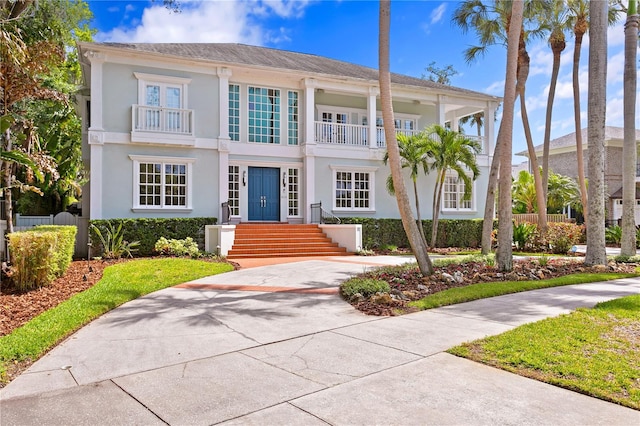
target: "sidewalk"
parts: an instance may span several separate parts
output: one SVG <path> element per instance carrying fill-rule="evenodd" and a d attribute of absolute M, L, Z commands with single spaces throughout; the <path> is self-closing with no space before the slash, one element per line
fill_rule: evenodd
<path fill-rule="evenodd" d="M 367 257 L 348 256 L 306 260 L 248 268 L 199 280 L 142 297 L 112 311 L 75 333 L 0 392 L 0 425 L 151 424 L 299 424 L 303 425 L 406 424 L 640 424 L 639 412 L 448 355 L 442 351 L 463 342 L 506 331 L 521 324 L 567 312 L 605 300 L 640 293 L 639 278 L 553 288 L 486 299 L 402 316 L 386 318 L 365 316 L 340 299 L 336 289 L 341 281 L 374 265 L 391 264 L 412 260 L 393 256 Z"/>

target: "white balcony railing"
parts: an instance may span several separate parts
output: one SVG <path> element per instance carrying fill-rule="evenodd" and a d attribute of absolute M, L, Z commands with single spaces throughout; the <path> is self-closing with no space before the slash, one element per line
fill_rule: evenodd
<path fill-rule="evenodd" d="M 376 128 L 377 134 L 377 146 L 380 148 L 386 147 L 386 142 L 384 128 L 380 127 Z M 419 131 L 417 130 L 410 130 L 396 129 L 396 135 L 401 134 L 403 134 L 409 136 L 419 133 Z"/>
<path fill-rule="evenodd" d="M 193 110 L 158 107 L 137 105 L 133 105 L 132 110 L 132 127 L 134 132 L 153 132 L 189 136 L 193 136 Z"/>
<path fill-rule="evenodd" d="M 367 126 L 347 124 L 342 124 L 326 122 L 315 122 L 315 140 L 319 143 L 347 145 L 367 146 L 367 134 L 368 130 Z"/>

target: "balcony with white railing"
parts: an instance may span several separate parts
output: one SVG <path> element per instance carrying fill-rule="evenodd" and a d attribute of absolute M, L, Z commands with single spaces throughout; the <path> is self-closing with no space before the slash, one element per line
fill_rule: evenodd
<path fill-rule="evenodd" d="M 191 144 L 194 139 L 194 110 L 138 105 L 132 105 L 132 141 L 143 142 L 162 142 Z"/>
<path fill-rule="evenodd" d="M 315 142 L 323 144 L 345 145 L 369 147 L 369 127 L 365 125 L 359 125 L 324 122 L 315 122 Z M 384 129 L 379 126 L 376 130 L 376 147 L 381 148 L 386 147 L 385 140 Z M 420 132 L 413 130 L 408 130 L 396 129 L 396 134 L 412 135 Z"/>

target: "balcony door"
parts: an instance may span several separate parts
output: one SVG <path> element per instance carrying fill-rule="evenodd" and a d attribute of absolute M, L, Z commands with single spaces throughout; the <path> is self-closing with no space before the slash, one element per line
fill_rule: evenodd
<path fill-rule="evenodd" d="M 345 143 L 346 130 L 344 125 L 348 123 L 348 114 L 336 112 L 322 112 L 322 139 L 329 143 Z"/>
<path fill-rule="evenodd" d="M 180 132 L 181 126 L 182 91 L 181 87 L 162 84 L 147 83 L 145 89 L 145 105 L 147 109 L 145 116 L 146 126 L 146 130 L 157 131 Z"/>

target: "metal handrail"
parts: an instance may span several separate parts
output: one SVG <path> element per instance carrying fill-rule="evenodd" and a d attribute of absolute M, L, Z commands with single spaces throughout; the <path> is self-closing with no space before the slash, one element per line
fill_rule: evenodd
<path fill-rule="evenodd" d="M 341 222 L 340 218 L 327 211 L 322 208 L 322 203 L 321 202 L 317 203 L 311 203 L 311 223 L 328 224 L 340 224 Z"/>
<path fill-rule="evenodd" d="M 230 220 L 231 210 L 228 202 L 224 202 L 221 204 L 222 210 L 222 214 L 221 223 L 224 224 L 229 224 Z"/>

